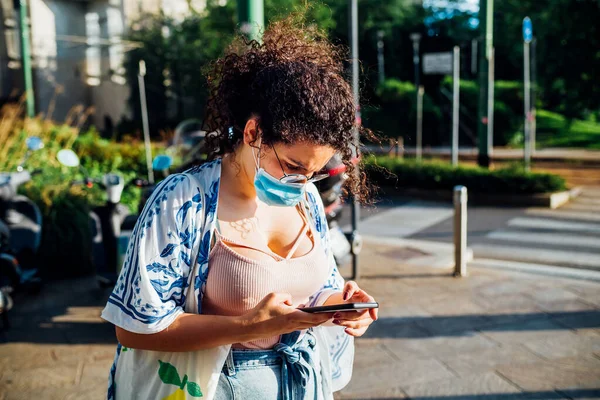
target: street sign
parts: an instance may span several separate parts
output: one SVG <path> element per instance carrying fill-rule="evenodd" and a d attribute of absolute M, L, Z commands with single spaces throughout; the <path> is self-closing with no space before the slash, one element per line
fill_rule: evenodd
<path fill-rule="evenodd" d="M 429 53 L 423 55 L 423 72 L 426 74 L 440 74 L 444 75 L 453 73 L 453 52 L 441 52 L 439 53 Z"/>
<path fill-rule="evenodd" d="M 526 43 L 530 43 L 532 41 L 533 37 L 533 32 L 531 19 L 528 17 L 524 17 L 522 26 L 523 32 L 523 39 Z"/>

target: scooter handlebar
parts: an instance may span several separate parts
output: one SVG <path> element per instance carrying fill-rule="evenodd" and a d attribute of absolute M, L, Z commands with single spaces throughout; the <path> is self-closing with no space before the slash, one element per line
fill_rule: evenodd
<path fill-rule="evenodd" d="M 147 180 L 139 178 L 135 178 L 128 182 L 126 186 L 130 186 L 133 185 L 140 188 L 145 188 L 153 185 Z"/>
<path fill-rule="evenodd" d="M 85 178 L 81 180 L 75 180 L 71 181 L 71 186 L 81 185 L 85 185 L 89 188 L 93 187 L 95 183 L 96 184 L 98 185 L 102 188 L 106 188 L 105 187 L 102 181 L 98 179 L 96 179 L 85 177 L 87 178 Z"/>

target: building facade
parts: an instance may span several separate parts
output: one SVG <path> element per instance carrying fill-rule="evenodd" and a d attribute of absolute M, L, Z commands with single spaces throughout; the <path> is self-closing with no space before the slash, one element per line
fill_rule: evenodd
<path fill-rule="evenodd" d="M 28 0 L 31 41 L 31 52 L 36 111 L 57 121 L 63 121 L 74 106 L 93 107 L 92 122 L 102 130 L 107 120 L 116 125 L 122 118 L 130 116 L 127 104 L 130 93 L 123 66 L 125 53 L 136 45 L 123 39 L 132 25 L 142 14 L 162 12 L 176 19 L 184 17 L 190 11 L 188 0 Z M 0 0 L 0 18 L 3 33 L 0 37 L 0 104 L 23 93 L 23 74 L 21 66 L 19 0 Z M 200 11 L 206 7 L 206 0 L 191 1 L 193 7 Z"/>

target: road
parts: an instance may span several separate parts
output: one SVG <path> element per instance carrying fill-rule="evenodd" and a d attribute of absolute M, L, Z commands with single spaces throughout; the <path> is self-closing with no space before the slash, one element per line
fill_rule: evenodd
<path fill-rule="evenodd" d="M 472 206 L 468 208 L 468 246 L 473 249 L 475 259 L 493 259 L 522 262 L 537 264 L 600 270 L 600 187 L 585 187 L 581 195 L 570 203 L 556 210 L 537 208 L 511 208 Z M 448 243 L 453 241 L 453 212 L 450 204 L 426 201 L 417 201 L 406 198 L 398 198 L 381 202 L 377 207 L 363 208 L 360 232 L 365 235 L 415 239 Z M 350 223 L 350 211 L 348 206 L 341 225 L 348 227 Z"/>

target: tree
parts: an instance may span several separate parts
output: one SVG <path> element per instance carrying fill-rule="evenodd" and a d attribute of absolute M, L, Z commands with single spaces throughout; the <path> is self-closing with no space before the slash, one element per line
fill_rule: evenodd
<path fill-rule="evenodd" d="M 139 60 L 145 60 L 147 71 L 145 79 L 146 93 L 151 131 L 154 136 L 162 129 L 172 127 L 185 118 L 202 118 L 204 105 L 207 97 L 207 87 L 203 69 L 221 54 L 232 38 L 236 28 L 235 8 L 231 1 L 225 6 L 220 6 L 216 0 L 209 0 L 206 8 L 203 12 L 193 11 L 182 21 L 176 21 L 162 14 L 156 15 L 145 15 L 135 24 L 140 28 L 131 32 L 128 39 L 142 43 L 143 46 L 128 53 L 125 64 L 127 77 L 131 87 L 131 95 L 128 101 L 135 121 L 141 121 L 138 80 L 137 79 Z"/>
<path fill-rule="evenodd" d="M 600 32 L 598 25 L 600 18 L 600 4 L 595 0 L 556 0 L 545 2 L 533 0 L 504 0 L 496 2 L 495 41 L 498 79 L 520 80 L 523 76 L 522 20 L 526 15 L 532 19 L 534 34 L 537 40 L 537 82 L 544 107 L 565 114 L 568 118 L 581 117 L 588 111 L 597 111 L 600 107 Z"/>

